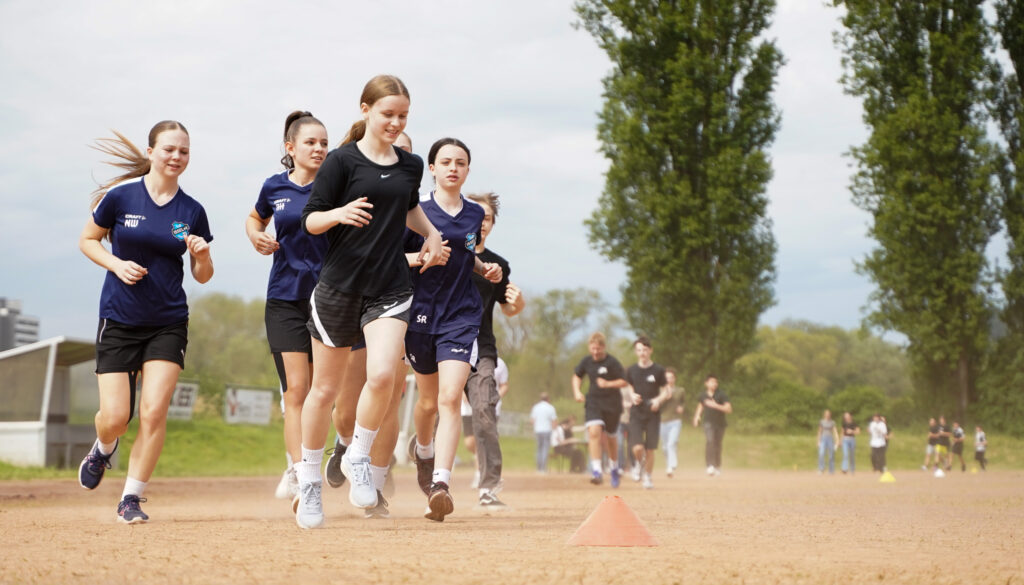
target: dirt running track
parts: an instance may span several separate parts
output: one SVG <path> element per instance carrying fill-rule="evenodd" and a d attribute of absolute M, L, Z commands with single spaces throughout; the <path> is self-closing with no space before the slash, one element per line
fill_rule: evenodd
<path fill-rule="evenodd" d="M 656 476 L 656 489 L 645 492 L 629 480 L 617 491 L 662 544 L 656 548 L 581 548 L 564 544 L 610 488 L 589 486 L 581 475 L 516 473 L 507 478 L 503 496 L 512 509 L 489 517 L 473 509 L 475 499 L 464 471 L 455 478 L 456 513 L 441 525 L 421 518 L 425 500 L 415 491 L 413 473 L 402 470 L 388 520 L 365 520 L 347 502 L 347 487 L 326 493 L 327 526 L 310 532 L 296 528 L 288 503 L 271 498 L 277 478 L 155 479 L 148 490 L 148 525 L 124 526 L 114 520 L 121 481 L 111 477 L 92 494 L 71 481 L 0 482 L 0 582 L 53 584 L 191 583 L 390 584 L 440 585 L 581 584 L 627 583 L 631 585 L 719 583 L 827 584 L 899 583 L 937 585 L 957 583 L 1024 584 L 1024 472 L 953 473 L 943 480 L 921 472 L 898 472 L 895 484 L 881 484 L 868 473 L 850 477 L 788 472 L 733 471 L 713 480 L 691 471 L 670 480 Z"/>

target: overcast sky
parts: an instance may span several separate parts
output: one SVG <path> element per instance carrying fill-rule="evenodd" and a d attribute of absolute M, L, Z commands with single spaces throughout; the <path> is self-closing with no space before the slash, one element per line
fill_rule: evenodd
<path fill-rule="evenodd" d="M 88 199 L 97 182 L 115 174 L 88 145 L 116 128 L 144 147 L 149 128 L 160 119 L 178 119 L 189 129 L 193 156 L 180 184 L 207 208 L 213 234 L 214 279 L 202 287 L 186 276 L 185 288 L 190 294 L 218 291 L 255 299 L 264 296 L 270 259 L 256 254 L 244 234 L 243 224 L 266 177 L 279 171 L 283 120 L 292 109 L 308 109 L 324 121 L 334 145 L 358 116 L 358 97 L 365 82 L 376 73 L 393 73 L 404 79 L 413 97 L 408 130 L 420 155 L 441 136 L 455 136 L 467 142 L 474 156 L 465 192 L 493 190 L 502 195 L 502 210 L 488 245 L 512 263 L 512 279 L 529 293 L 564 287 L 590 286 L 617 304 L 625 268 L 606 262 L 588 247 L 583 220 L 597 205 L 607 164 L 599 152 L 594 130 L 601 104 L 601 82 L 611 64 L 585 31 L 574 29 L 571 1 L 551 0 L 508 2 L 295 2 L 182 0 L 178 2 L 1 0 L 0 5 L 0 217 L 0 296 L 22 300 L 24 313 L 41 318 L 41 336 L 94 337 L 103 271 L 79 253 L 76 239 L 89 216 Z M 793 318 L 857 328 L 872 284 L 854 272 L 854 262 L 868 252 L 867 215 L 853 207 L 847 187 L 851 170 L 843 153 L 865 139 L 859 104 L 840 90 L 840 55 L 831 42 L 839 14 L 818 0 L 780 0 L 771 32 L 788 61 L 780 73 L 776 99 L 784 118 L 771 154 L 776 174 L 767 191 L 777 244 L 777 305 L 762 316 L 766 325 Z"/>

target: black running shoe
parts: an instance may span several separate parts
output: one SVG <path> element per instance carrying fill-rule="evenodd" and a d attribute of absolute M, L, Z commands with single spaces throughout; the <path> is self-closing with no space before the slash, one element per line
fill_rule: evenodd
<path fill-rule="evenodd" d="M 106 470 L 112 467 L 110 460 L 119 443 L 119 439 L 115 441 L 115 448 L 109 455 L 103 455 L 99 450 L 98 440 L 80 464 L 79 473 L 79 480 L 82 487 L 88 489 L 95 489 L 100 483 Z"/>
<path fill-rule="evenodd" d="M 417 470 L 417 480 L 419 486 L 425 495 L 431 496 L 431 484 L 433 475 L 434 463 L 434 458 L 423 459 L 414 453 Z"/>
<path fill-rule="evenodd" d="M 324 470 L 324 477 L 330 487 L 337 488 L 343 485 L 347 479 L 341 468 L 341 459 L 347 450 L 347 446 L 341 445 L 337 438 L 335 445 L 328 460 Z"/>
<path fill-rule="evenodd" d="M 454 503 L 449 491 L 449 486 L 442 481 L 431 484 L 429 493 L 428 504 L 428 509 L 425 514 L 425 518 L 439 522 L 443 522 L 445 517 L 454 511 Z"/>
<path fill-rule="evenodd" d="M 118 505 L 118 521 L 127 524 L 144 523 L 148 521 L 149 517 L 141 510 L 140 503 L 147 500 L 134 495 L 126 495 Z"/>

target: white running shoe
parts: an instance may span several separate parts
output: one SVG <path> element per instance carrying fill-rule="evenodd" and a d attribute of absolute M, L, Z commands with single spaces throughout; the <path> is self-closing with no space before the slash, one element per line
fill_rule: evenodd
<path fill-rule="evenodd" d="M 635 483 L 641 481 L 642 471 L 641 473 L 640 461 L 634 463 L 632 470 L 632 478 Z"/>
<path fill-rule="evenodd" d="M 341 459 L 341 467 L 345 475 L 349 480 L 350 487 L 349 498 L 351 504 L 358 508 L 366 509 L 373 508 L 377 505 L 377 491 L 374 486 L 370 466 L 370 458 L 366 456 L 350 456 L 347 452 Z"/>
<path fill-rule="evenodd" d="M 299 492 L 293 500 L 293 509 L 296 515 L 296 522 L 299 527 L 305 529 L 320 528 L 324 522 L 321 493 L 322 485 L 321 481 L 306 483 L 300 483 Z"/>
<path fill-rule="evenodd" d="M 642 473 L 641 479 L 642 487 L 645 489 L 653 489 L 653 482 L 650 474 L 646 473 Z"/>
<path fill-rule="evenodd" d="M 479 486 L 481 475 L 478 467 L 474 474 L 474 478 L 470 486 L 471 489 L 477 489 Z"/>
<path fill-rule="evenodd" d="M 706 470 L 707 475 L 712 476 L 715 474 L 716 470 L 714 466 L 708 466 Z"/>

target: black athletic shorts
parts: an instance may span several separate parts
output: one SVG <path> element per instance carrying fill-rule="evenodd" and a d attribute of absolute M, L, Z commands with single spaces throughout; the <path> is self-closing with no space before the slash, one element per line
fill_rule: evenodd
<path fill-rule="evenodd" d="M 958 443 L 954 443 L 951 448 L 951 452 L 954 454 L 958 455 L 962 455 L 963 453 L 963 444 L 964 443 L 960 442 Z"/>
<path fill-rule="evenodd" d="M 458 330 L 441 334 L 432 334 L 408 331 L 405 337 L 405 355 L 415 372 L 424 375 L 430 375 L 438 372 L 438 364 L 443 361 L 460 361 L 468 363 L 471 367 L 475 367 L 478 357 L 477 335 L 480 330 L 476 327 L 466 327 Z"/>
<path fill-rule="evenodd" d="M 265 304 L 265 323 L 268 342 L 272 353 L 296 352 L 312 354 L 312 347 L 310 335 L 306 325 L 310 317 L 310 307 L 308 299 L 298 300 L 287 300 L 268 298 Z"/>
<path fill-rule="evenodd" d="M 96 339 L 96 374 L 128 372 L 129 373 L 141 371 L 144 362 L 154 360 L 161 360 L 173 362 L 183 369 L 187 343 L 187 321 L 170 325 L 156 326 L 139 326 L 123 324 L 109 319 L 100 319 Z"/>
<path fill-rule="evenodd" d="M 585 401 L 585 422 L 588 427 L 595 424 L 602 425 L 606 433 L 615 434 L 618 429 L 622 412 L 622 402 L 620 393 L 618 389 L 611 389 L 611 391 L 605 391 L 603 395 L 599 395 L 592 391 L 587 394 Z"/>
<path fill-rule="evenodd" d="M 628 432 L 630 447 L 642 444 L 646 450 L 656 450 L 659 442 L 661 417 L 659 412 L 651 412 L 649 402 L 645 401 L 644 403 L 631 407 L 628 428 Z"/>
<path fill-rule="evenodd" d="M 412 289 L 408 288 L 383 294 L 376 297 L 367 297 L 341 292 L 321 281 L 317 285 L 310 299 L 310 318 L 306 325 L 310 335 L 330 347 L 351 347 L 362 338 L 362 328 L 376 319 L 388 317 L 408 322 L 412 298 Z"/>
<path fill-rule="evenodd" d="M 184 369 L 184 361 L 187 345 L 187 321 L 165 326 L 136 326 L 123 324 L 109 319 L 100 319 L 96 339 L 96 374 L 119 373 L 127 373 L 129 380 L 129 421 L 133 417 L 135 410 L 137 377 L 145 362 L 155 360 L 170 361 Z"/>

